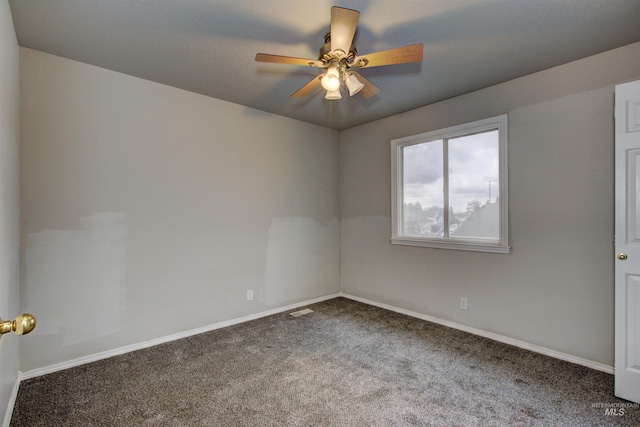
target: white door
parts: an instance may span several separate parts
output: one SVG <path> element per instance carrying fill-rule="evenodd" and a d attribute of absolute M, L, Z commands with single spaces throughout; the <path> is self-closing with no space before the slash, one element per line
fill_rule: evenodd
<path fill-rule="evenodd" d="M 635 402 L 640 402 L 640 81 L 615 86 L 615 252 L 615 396 Z"/>

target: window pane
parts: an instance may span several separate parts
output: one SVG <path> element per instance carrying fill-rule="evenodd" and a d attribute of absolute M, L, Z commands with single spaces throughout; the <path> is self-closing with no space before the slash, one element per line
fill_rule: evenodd
<path fill-rule="evenodd" d="M 499 132 L 496 130 L 448 139 L 449 169 L 449 201 L 453 214 L 450 218 L 449 231 L 451 237 L 460 238 L 466 238 L 499 239 L 500 222 L 499 195 Z"/>
<path fill-rule="evenodd" d="M 507 115 L 494 117 L 391 140 L 392 180 L 392 220 L 391 243 L 395 244 L 446 249 L 500 253 L 509 253 L 507 201 Z"/>
<path fill-rule="evenodd" d="M 442 140 L 441 140 L 407 146 L 402 149 L 403 175 L 403 232 L 404 236 L 443 237 L 443 208 L 444 204 L 443 187 L 443 145 Z"/>

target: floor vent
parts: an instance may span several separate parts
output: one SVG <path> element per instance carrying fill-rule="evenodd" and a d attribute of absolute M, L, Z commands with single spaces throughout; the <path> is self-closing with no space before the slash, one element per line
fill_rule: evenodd
<path fill-rule="evenodd" d="M 312 310 L 308 308 L 305 309 L 293 312 L 290 313 L 291 316 L 297 317 L 308 314 L 313 312 L 313 310 Z"/>

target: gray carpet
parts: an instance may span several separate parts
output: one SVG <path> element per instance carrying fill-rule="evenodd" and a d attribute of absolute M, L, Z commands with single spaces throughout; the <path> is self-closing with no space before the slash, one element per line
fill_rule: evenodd
<path fill-rule="evenodd" d="M 640 408 L 626 408 L 623 415 L 606 414 L 602 404 L 629 403 L 613 397 L 613 376 L 448 328 L 343 298 L 338 298 L 309 306 L 315 312 L 298 317 L 283 313 L 62 371 L 23 381 L 15 404 L 11 426 L 480 426 L 640 426 Z"/>

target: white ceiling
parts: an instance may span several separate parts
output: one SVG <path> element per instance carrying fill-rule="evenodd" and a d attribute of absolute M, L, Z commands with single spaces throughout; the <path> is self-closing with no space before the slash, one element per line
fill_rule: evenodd
<path fill-rule="evenodd" d="M 348 128 L 628 44 L 640 41 L 640 0 L 341 0 L 69 0 L 9 0 L 19 44 L 27 47 L 258 109 L 340 130 Z M 326 101 L 320 88 L 304 99 L 290 99 L 290 95 L 320 72 L 316 68 L 254 62 L 257 52 L 315 59 L 329 29 L 330 9 L 333 5 L 359 10 L 361 14 L 355 41 L 359 54 L 365 54 L 416 43 L 424 43 L 423 63 L 394 65 L 361 70 L 361 74 L 383 90 L 370 99 L 357 96 L 339 101 Z"/>

